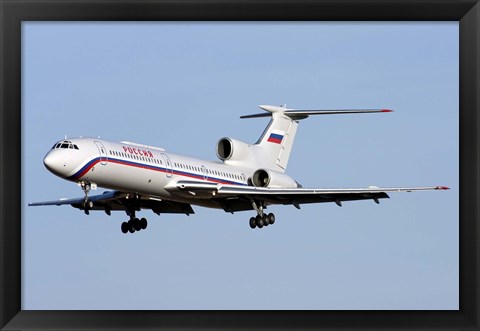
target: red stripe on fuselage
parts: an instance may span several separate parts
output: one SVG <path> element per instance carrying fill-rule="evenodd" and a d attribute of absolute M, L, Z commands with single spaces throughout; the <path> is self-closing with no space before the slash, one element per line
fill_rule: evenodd
<path fill-rule="evenodd" d="M 168 169 L 159 167 L 129 161 L 110 158 L 106 161 L 108 162 L 116 164 L 128 166 L 149 170 L 166 173 Z M 239 185 L 245 185 L 242 183 L 214 178 L 205 179 L 203 174 L 195 174 L 172 169 L 171 170 L 172 174 L 196 179 L 201 179 L 222 184 Z M 87 163 L 86 168 L 79 173 L 70 177 L 73 179 L 79 179 L 91 170 L 95 165 L 101 161 L 99 157 Z"/>

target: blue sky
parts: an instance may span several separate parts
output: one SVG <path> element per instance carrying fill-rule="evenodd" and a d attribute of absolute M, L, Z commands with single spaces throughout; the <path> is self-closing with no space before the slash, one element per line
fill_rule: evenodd
<path fill-rule="evenodd" d="M 459 195 L 458 138 L 459 96 L 458 63 L 458 23 L 313 23 L 62 23 L 28 22 L 23 24 L 22 65 L 22 196 L 22 309 L 318 309 L 322 310 L 353 309 L 458 309 L 458 201 Z M 163 147 L 169 151 L 214 160 L 217 139 L 226 136 L 254 143 L 269 120 L 265 119 L 238 119 L 241 115 L 260 112 L 258 104 L 273 104 L 305 109 L 390 108 L 394 113 L 310 117 L 301 121 L 287 172 L 305 187 L 425 186 L 442 184 L 452 188 L 448 191 L 393 193 L 378 205 L 370 201 L 346 202 L 341 208 L 334 204 L 303 205 L 300 211 L 291 206 L 272 206 L 278 221 L 268 228 L 251 230 L 247 223 L 253 212 L 228 213 L 194 206 L 196 215 L 160 215 L 145 210 L 141 215 L 149 218 L 149 229 L 130 236 L 120 233 L 120 224 L 128 218 L 123 212 L 86 214 L 71 207 L 27 207 L 28 202 L 83 196 L 80 188 L 49 173 L 41 161 L 51 146 L 65 136 L 90 136 L 130 141 Z"/>

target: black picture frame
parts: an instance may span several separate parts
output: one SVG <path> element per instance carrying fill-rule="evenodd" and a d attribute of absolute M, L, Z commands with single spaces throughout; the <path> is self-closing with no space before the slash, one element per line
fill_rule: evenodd
<path fill-rule="evenodd" d="M 233 0 L 229 1 L 213 0 L 150 0 L 98 1 L 80 0 L 70 1 L 42 0 L 34 1 L 0 0 L 1 21 L 0 164 L 0 227 L 1 238 L 0 265 L 0 327 L 4 330 L 74 329 L 137 329 L 141 330 L 190 329 L 276 329 L 280 330 L 291 329 L 453 329 L 478 330 L 480 326 L 479 301 L 479 229 L 478 225 L 479 155 L 479 119 L 480 6 L 477 0 L 339 0 L 333 1 L 311 0 Z M 458 311 L 21 311 L 21 304 L 21 121 L 21 21 L 57 21 L 143 21 L 147 20 L 244 21 L 346 21 L 458 21 L 460 37 L 460 131 L 460 179 L 459 252 L 460 298 Z"/>

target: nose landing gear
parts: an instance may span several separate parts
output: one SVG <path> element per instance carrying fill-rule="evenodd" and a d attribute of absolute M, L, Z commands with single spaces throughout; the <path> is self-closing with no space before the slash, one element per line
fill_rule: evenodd
<path fill-rule="evenodd" d="M 89 212 L 93 207 L 94 206 L 93 201 L 88 198 L 89 191 L 91 190 L 91 184 L 83 181 L 79 183 L 85 195 L 84 201 L 82 204 L 84 211 L 88 216 Z"/>

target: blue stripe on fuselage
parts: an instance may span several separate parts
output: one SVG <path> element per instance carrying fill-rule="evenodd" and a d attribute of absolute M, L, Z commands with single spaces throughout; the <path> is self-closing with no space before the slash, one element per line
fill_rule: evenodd
<path fill-rule="evenodd" d="M 241 182 L 237 182 L 219 178 L 211 177 L 209 175 L 208 179 L 204 179 L 204 174 L 197 174 L 184 171 L 177 170 L 172 168 L 171 170 L 172 174 L 187 177 L 198 179 L 202 179 L 207 181 L 211 181 L 224 184 L 239 185 L 246 185 Z M 107 162 L 145 169 L 160 172 L 166 173 L 167 169 L 163 167 L 160 167 L 142 163 L 113 158 L 108 158 Z M 90 161 L 86 164 L 78 171 L 73 175 L 68 178 L 72 180 L 77 180 L 81 177 L 85 175 L 88 171 L 101 161 L 100 156 Z"/>

